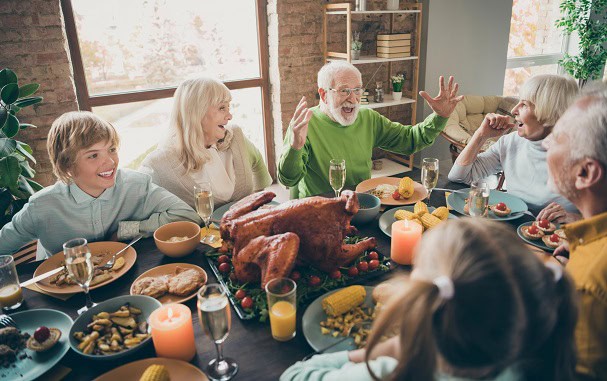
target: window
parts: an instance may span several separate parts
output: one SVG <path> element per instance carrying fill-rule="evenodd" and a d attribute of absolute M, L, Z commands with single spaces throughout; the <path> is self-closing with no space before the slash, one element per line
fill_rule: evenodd
<path fill-rule="evenodd" d="M 92 2 L 88 0 L 62 0 L 80 108 L 92 111 L 114 124 L 121 134 L 121 166 L 136 168 L 142 159 L 162 138 L 167 128 L 172 105 L 172 95 L 181 81 L 196 75 L 211 76 L 223 81 L 232 91 L 233 122 L 243 128 L 246 135 L 265 155 L 272 174 L 275 168 L 269 108 L 269 90 L 267 52 L 267 34 L 265 26 L 265 0 L 233 0 L 194 2 L 187 0 L 107 0 L 103 2 Z"/>
<path fill-rule="evenodd" d="M 507 67 L 504 85 L 504 95 L 518 96 L 520 86 L 530 77 L 536 74 L 557 74 L 559 70 L 558 61 L 563 57 L 563 53 L 567 48 L 568 40 L 555 25 L 556 20 L 560 17 L 560 0 L 546 0 L 542 1 L 528 0 L 513 0 L 513 7 L 509 40 Z"/>

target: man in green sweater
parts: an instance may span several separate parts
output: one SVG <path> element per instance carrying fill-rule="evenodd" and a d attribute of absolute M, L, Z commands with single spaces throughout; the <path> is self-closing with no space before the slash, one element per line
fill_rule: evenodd
<path fill-rule="evenodd" d="M 346 175 L 345 188 L 352 188 L 362 181 L 370 178 L 372 162 L 371 158 L 373 148 L 377 147 L 400 154 L 411 154 L 429 146 L 445 127 L 448 118 L 456 105 L 463 97 L 457 95 L 458 85 L 451 76 L 445 88 L 444 77 L 440 77 L 440 91 L 437 97 L 433 98 L 424 91 L 420 92 L 434 112 L 422 122 L 414 126 L 407 126 L 391 121 L 374 110 L 360 107 L 360 100 L 363 90 L 361 73 L 356 67 L 346 61 L 335 61 L 325 65 L 318 73 L 318 90 L 321 101 L 317 107 L 308 108 L 305 96 L 301 99 L 291 120 L 284 142 L 283 153 L 279 162 L 278 175 L 279 181 L 286 186 L 296 187 L 295 196 L 300 198 L 332 191 L 329 181 L 329 163 L 331 159 L 346 159 Z"/>

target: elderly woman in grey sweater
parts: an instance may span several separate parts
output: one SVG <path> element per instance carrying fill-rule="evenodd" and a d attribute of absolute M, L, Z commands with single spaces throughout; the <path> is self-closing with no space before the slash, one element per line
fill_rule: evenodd
<path fill-rule="evenodd" d="M 232 118 L 230 111 L 231 94 L 228 88 L 220 81 L 210 78 L 197 78 L 184 81 L 176 90 L 168 137 L 160 144 L 158 149 L 146 157 L 139 170 L 152 176 L 153 182 L 163 187 L 194 207 L 194 187 L 204 182 L 210 182 L 216 207 L 242 198 L 270 185 L 272 180 L 260 152 L 244 135 L 240 127 L 226 126 Z"/>
<path fill-rule="evenodd" d="M 547 219 L 556 222 L 570 222 L 580 217 L 575 207 L 566 199 L 558 194 L 548 183 L 548 173 L 546 159 L 546 151 L 542 146 L 543 139 L 550 134 L 556 122 L 577 96 L 578 86 L 573 79 L 557 75 L 538 75 L 529 79 L 523 86 L 520 92 L 520 100 L 512 111 L 516 123 L 512 126 L 508 116 L 488 114 L 485 118 L 455 162 L 448 176 L 449 181 L 470 183 L 503 170 L 508 186 L 508 192 L 523 199 L 534 213 L 539 213 L 537 219 Z M 485 152 L 479 153 L 481 148 L 488 138 L 502 136 Z M 516 127 L 516 131 L 502 137 L 510 127 Z"/>

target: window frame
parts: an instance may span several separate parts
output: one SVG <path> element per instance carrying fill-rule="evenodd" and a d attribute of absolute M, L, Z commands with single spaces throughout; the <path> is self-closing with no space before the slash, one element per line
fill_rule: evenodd
<path fill-rule="evenodd" d="M 131 91 L 124 91 L 106 94 L 90 95 L 86 81 L 86 77 L 82 58 L 72 4 L 72 0 L 61 0 L 66 32 L 72 63 L 78 105 L 81 110 L 92 111 L 93 107 L 169 98 L 173 96 L 177 86 L 173 86 Z M 263 129 L 266 156 L 268 169 L 275 182 L 276 162 L 274 148 L 274 139 L 271 118 L 270 99 L 269 64 L 268 32 L 266 18 L 267 12 L 265 0 L 254 0 L 256 4 L 257 32 L 258 37 L 260 77 L 223 82 L 231 90 L 251 88 L 261 88 Z"/>

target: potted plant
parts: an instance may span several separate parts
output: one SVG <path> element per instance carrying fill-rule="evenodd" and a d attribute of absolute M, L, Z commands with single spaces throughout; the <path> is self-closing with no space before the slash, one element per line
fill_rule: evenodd
<path fill-rule="evenodd" d="M 583 87 L 587 81 L 601 78 L 607 55 L 607 25 L 605 21 L 607 10 L 607 2 L 591 0 L 563 0 L 559 6 L 563 17 L 556 21 L 556 26 L 562 29 L 566 34 L 570 35 L 575 32 L 579 38 L 579 51 L 578 55 L 565 54 L 559 63 L 568 73 L 578 80 L 578 84 Z"/>
<path fill-rule="evenodd" d="M 393 92 L 392 93 L 393 100 L 397 101 L 401 99 L 402 97 L 402 90 L 404 82 L 404 75 L 402 74 L 398 74 L 394 76 L 391 76 L 391 80 Z"/>
<path fill-rule="evenodd" d="M 16 114 L 25 107 L 33 105 L 42 101 L 42 97 L 31 97 L 39 89 L 39 84 L 34 83 L 18 86 L 18 76 L 11 70 L 6 68 L 0 71 L 0 213 L 0 228 L 12 220 L 13 215 L 17 213 L 34 193 L 43 187 L 33 179 L 36 172 L 30 167 L 30 162 L 36 163 L 31 147 L 25 143 L 13 139 L 21 130 L 36 126 L 18 121 Z"/>
<path fill-rule="evenodd" d="M 356 60 L 360 59 L 360 55 L 363 44 L 360 40 L 360 35 L 359 31 L 354 33 L 354 38 L 351 43 L 351 58 L 352 60 Z"/>

